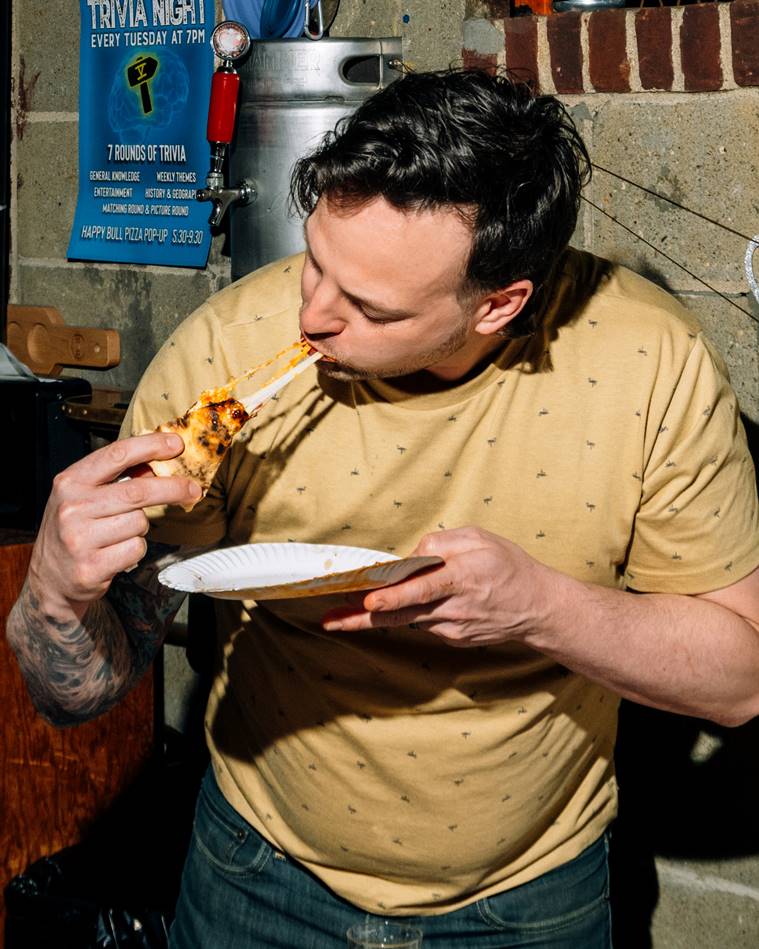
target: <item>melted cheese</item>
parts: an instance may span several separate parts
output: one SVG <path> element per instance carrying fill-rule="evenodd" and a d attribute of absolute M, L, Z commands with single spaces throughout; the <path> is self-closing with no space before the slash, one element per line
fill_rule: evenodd
<path fill-rule="evenodd" d="M 301 339 L 282 350 L 269 359 L 256 366 L 250 368 L 240 375 L 231 379 L 222 386 L 203 391 L 193 408 L 199 405 L 217 403 L 229 399 L 234 388 L 239 384 L 272 365 L 284 356 L 296 349 L 295 355 L 268 380 L 265 385 L 270 384 L 285 373 L 313 351 L 308 343 Z"/>

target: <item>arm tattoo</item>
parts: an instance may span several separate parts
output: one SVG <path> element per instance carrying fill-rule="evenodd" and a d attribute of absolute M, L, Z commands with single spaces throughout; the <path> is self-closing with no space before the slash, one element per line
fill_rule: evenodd
<path fill-rule="evenodd" d="M 43 612 L 27 581 L 8 619 L 8 639 L 15 652 L 31 697 L 38 711 L 51 723 L 58 726 L 76 724 L 101 714 L 117 703 L 143 675 L 161 646 L 168 624 L 186 595 L 161 586 L 157 580 L 158 572 L 172 561 L 182 559 L 189 551 L 149 542 L 146 556 L 133 572 L 116 575 L 105 598 L 91 603 L 81 621 L 60 622 Z"/>
<path fill-rule="evenodd" d="M 118 574 L 113 580 L 106 597 L 120 621 L 133 654 L 135 682 L 142 676 L 160 648 L 171 620 L 178 610 L 186 595 L 161 585 L 158 580 L 158 573 L 172 563 L 183 559 L 200 551 L 187 548 L 149 542 L 145 557 L 133 571 Z"/>

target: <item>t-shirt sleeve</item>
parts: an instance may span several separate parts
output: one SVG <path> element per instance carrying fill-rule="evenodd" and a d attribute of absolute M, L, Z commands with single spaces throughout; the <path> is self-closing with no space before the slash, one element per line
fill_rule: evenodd
<path fill-rule="evenodd" d="M 643 592 L 703 593 L 722 588 L 743 578 L 759 565 L 759 505 L 757 501 L 756 478 L 736 399 L 721 360 L 702 335 L 698 335 L 662 413 L 652 420 L 657 429 L 643 467 L 641 500 L 628 557 L 625 576 L 628 587 Z"/>
<path fill-rule="evenodd" d="M 183 415 L 204 389 L 224 382 L 230 375 L 228 368 L 222 364 L 215 343 L 215 318 L 212 310 L 206 303 L 184 321 L 160 349 L 146 370 L 135 392 L 121 427 L 120 438 L 152 431 L 160 424 Z M 224 461 L 206 496 L 189 513 L 177 506 L 156 506 L 145 509 L 151 524 L 149 540 L 174 545 L 209 546 L 218 543 L 226 534 L 226 507 L 223 481 Z"/>

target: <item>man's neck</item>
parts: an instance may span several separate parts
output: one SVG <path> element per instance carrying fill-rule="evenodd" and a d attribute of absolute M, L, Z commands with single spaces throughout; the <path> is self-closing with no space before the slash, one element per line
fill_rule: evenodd
<path fill-rule="evenodd" d="M 485 336 L 477 334 L 460 350 L 440 363 L 427 368 L 425 371 L 442 381 L 456 383 L 478 374 L 484 362 L 490 362 L 489 358 L 493 353 L 502 349 L 505 343 L 504 337 L 493 334 Z"/>

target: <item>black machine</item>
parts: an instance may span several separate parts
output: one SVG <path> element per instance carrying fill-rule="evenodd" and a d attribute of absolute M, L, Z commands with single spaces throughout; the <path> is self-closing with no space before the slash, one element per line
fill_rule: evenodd
<path fill-rule="evenodd" d="M 63 410 L 64 401 L 73 396 L 91 394 L 91 386 L 86 380 L 74 378 L 37 379 L 20 377 L 16 379 L 0 379 L 0 404 L 3 408 L 4 425 L 5 460 L 0 469 L 0 528 L 12 528 L 27 531 L 37 531 L 55 475 L 90 451 L 89 432 L 65 416 Z"/>

